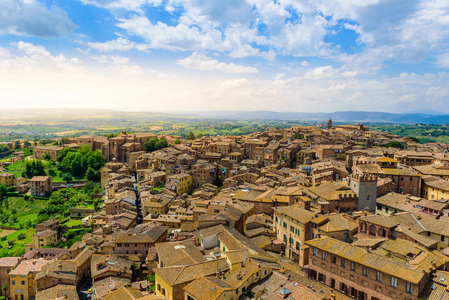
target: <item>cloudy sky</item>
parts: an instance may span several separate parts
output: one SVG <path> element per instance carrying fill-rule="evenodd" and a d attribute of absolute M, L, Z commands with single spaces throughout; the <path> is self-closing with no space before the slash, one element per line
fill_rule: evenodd
<path fill-rule="evenodd" d="M 443 0 L 155 0 L 0 0 L 0 103 L 2 107 L 63 107 L 106 108 L 135 111 L 228 110 L 258 110 L 324 112 L 343 110 L 359 110 L 397 112 L 431 109 L 449 113 L 449 1 Z"/>

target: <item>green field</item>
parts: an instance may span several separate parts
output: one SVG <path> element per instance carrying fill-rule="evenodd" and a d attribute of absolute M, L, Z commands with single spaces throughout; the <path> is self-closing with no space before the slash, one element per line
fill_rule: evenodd
<path fill-rule="evenodd" d="M 56 163 L 52 164 L 52 163 L 48 161 L 42 160 L 42 161 L 44 165 L 46 174 L 51 177 L 52 177 L 54 183 L 55 182 L 65 182 L 62 178 L 63 174 L 57 169 L 56 164 Z M 16 178 L 21 177 L 23 172 L 26 170 L 26 158 L 25 160 L 21 160 L 13 163 L 9 165 L 6 172 L 14 174 Z M 86 180 L 86 178 L 82 176 L 80 177 L 74 177 L 73 180 Z"/>
<path fill-rule="evenodd" d="M 11 216 L 13 211 L 15 211 L 15 216 L 17 217 L 17 221 L 13 223 L 9 223 L 9 221 L 0 223 L 2 226 L 12 227 L 20 229 L 24 227 L 27 220 L 30 220 L 33 224 L 36 220 L 38 215 L 39 210 L 45 207 L 46 200 L 40 200 L 34 199 L 31 201 L 25 201 L 23 197 L 8 197 L 8 202 L 9 208 L 3 207 L 2 213 L 2 217 Z"/>
<path fill-rule="evenodd" d="M 81 219 L 70 219 L 70 220 L 62 225 L 66 226 L 70 228 L 71 227 L 75 227 L 83 225 L 83 223 Z"/>

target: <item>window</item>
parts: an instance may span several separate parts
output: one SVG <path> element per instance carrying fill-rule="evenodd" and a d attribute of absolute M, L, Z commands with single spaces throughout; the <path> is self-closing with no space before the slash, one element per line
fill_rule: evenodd
<path fill-rule="evenodd" d="M 412 294 L 413 292 L 413 286 L 412 284 L 407 282 L 406 285 L 406 292 Z"/>
<path fill-rule="evenodd" d="M 16 281 L 12 280 L 12 285 L 15 285 L 15 282 Z"/>
<path fill-rule="evenodd" d="M 295 234 L 298 235 L 300 234 L 299 229 L 295 229 Z"/>
<path fill-rule="evenodd" d="M 21 285 L 25 285 L 25 281 L 21 281 Z"/>
<path fill-rule="evenodd" d="M 444 242 L 444 236 L 441 236 L 441 242 Z"/>
<path fill-rule="evenodd" d="M 298 241 L 296 243 L 296 250 L 300 251 L 298 250 L 300 250 L 300 245 Z"/>
<path fill-rule="evenodd" d="M 286 230 L 287 228 L 288 227 L 286 222 L 285 223 L 284 221 L 283 226 Z"/>
<path fill-rule="evenodd" d="M 346 268 L 346 259 L 342 259 L 341 262 L 341 266 L 345 268 Z"/>
<path fill-rule="evenodd" d="M 322 259 L 327 260 L 327 252 L 323 251 L 322 254 Z"/>
<path fill-rule="evenodd" d="M 356 263 L 355 262 L 351 262 L 351 270 L 355 272 L 356 270 Z"/>
<path fill-rule="evenodd" d="M 377 272 L 376 275 L 376 280 L 380 282 L 382 282 L 382 273 L 381 272 Z"/>
<path fill-rule="evenodd" d="M 289 238 L 289 241 L 292 246 L 294 243 L 294 239 L 293 238 Z"/>
<path fill-rule="evenodd" d="M 363 274 L 364 276 L 368 276 L 369 272 L 369 269 L 367 267 L 363 267 Z"/>
<path fill-rule="evenodd" d="M 318 249 L 317 248 L 313 248 L 313 254 L 314 256 L 318 256 Z"/>
<path fill-rule="evenodd" d="M 294 232 L 294 227 L 292 226 L 290 226 L 290 230 L 293 234 Z"/>
<path fill-rule="evenodd" d="M 331 257 L 331 262 L 335 264 L 336 262 L 336 257 L 337 256 L 333 255 Z"/>
<path fill-rule="evenodd" d="M 397 278 L 395 277 L 391 277 L 391 286 L 393 287 L 397 287 Z"/>
<path fill-rule="evenodd" d="M 276 215 L 275 220 L 276 223 L 278 221 L 278 217 Z"/>

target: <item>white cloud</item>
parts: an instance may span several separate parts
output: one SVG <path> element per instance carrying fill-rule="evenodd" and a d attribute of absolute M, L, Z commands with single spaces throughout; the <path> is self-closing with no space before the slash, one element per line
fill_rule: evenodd
<path fill-rule="evenodd" d="M 92 55 L 92 58 L 102 63 L 116 65 L 124 65 L 129 63 L 129 58 L 117 55 L 113 56 L 114 55 Z"/>
<path fill-rule="evenodd" d="M 75 27 L 74 25 L 63 10 L 55 6 L 48 10 L 43 4 L 35 0 L 0 0 L 0 34 L 11 34 L 21 36 L 54 37 L 58 37 L 70 34 Z"/>
<path fill-rule="evenodd" d="M 258 72 L 257 68 L 240 65 L 237 65 L 233 63 L 228 63 L 220 62 L 204 55 L 204 54 L 194 52 L 191 56 L 178 60 L 177 63 L 188 69 L 200 70 L 211 71 L 219 71 L 227 73 L 256 73 Z"/>
<path fill-rule="evenodd" d="M 162 4 L 162 0 L 78 0 L 87 5 L 94 5 L 100 7 L 107 8 L 113 10 L 119 10 L 121 9 L 133 11 L 138 10 L 144 5 L 148 4 L 152 5 L 157 6 Z"/>
<path fill-rule="evenodd" d="M 127 51 L 132 49 L 136 49 L 142 51 L 146 51 L 149 47 L 148 45 L 142 44 L 138 44 L 127 39 L 121 37 L 117 38 L 117 39 L 105 42 L 90 42 L 84 43 L 89 47 L 101 52 L 120 51 Z"/>
<path fill-rule="evenodd" d="M 88 65 L 76 58 L 57 53 L 52 53 L 44 47 L 27 43 L 19 42 L 6 49 L 1 50 L 0 63 L 0 99 L 18 107 L 105 107 L 125 110 L 154 111 L 169 110 L 174 107 L 180 110 L 210 110 L 233 109 L 252 110 L 259 109 L 283 111 L 328 111 L 345 110 L 402 111 L 405 104 L 409 110 L 425 108 L 431 106 L 438 110 L 447 111 L 446 104 L 449 91 L 449 73 L 425 74 L 404 73 L 398 76 L 366 79 L 350 74 L 344 74 L 349 70 L 328 66 L 303 70 L 301 74 L 292 77 L 286 74 L 278 74 L 266 79 L 247 77 L 223 78 L 200 72 L 192 73 L 187 76 L 180 76 L 167 70 L 159 71 L 150 70 L 143 65 L 136 66 L 126 57 L 105 55 L 95 57 L 102 63 L 95 65 Z M 225 64 L 196 53 L 189 61 L 196 68 L 228 71 L 247 67 Z"/>
<path fill-rule="evenodd" d="M 449 68 L 449 52 L 448 52 L 438 55 L 437 58 L 436 63 L 438 67 L 443 68 Z"/>

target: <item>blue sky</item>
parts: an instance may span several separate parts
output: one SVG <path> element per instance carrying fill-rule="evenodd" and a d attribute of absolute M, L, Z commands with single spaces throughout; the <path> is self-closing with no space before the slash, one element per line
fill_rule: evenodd
<path fill-rule="evenodd" d="M 85 107 L 140 111 L 218 110 L 258 110 L 323 112 L 346 110 L 359 110 L 397 112 L 428 109 L 449 113 L 449 0 L 323 0 L 319 1 L 277 0 L 69 0 L 0 0 L 0 104 L 11 107 Z"/>

